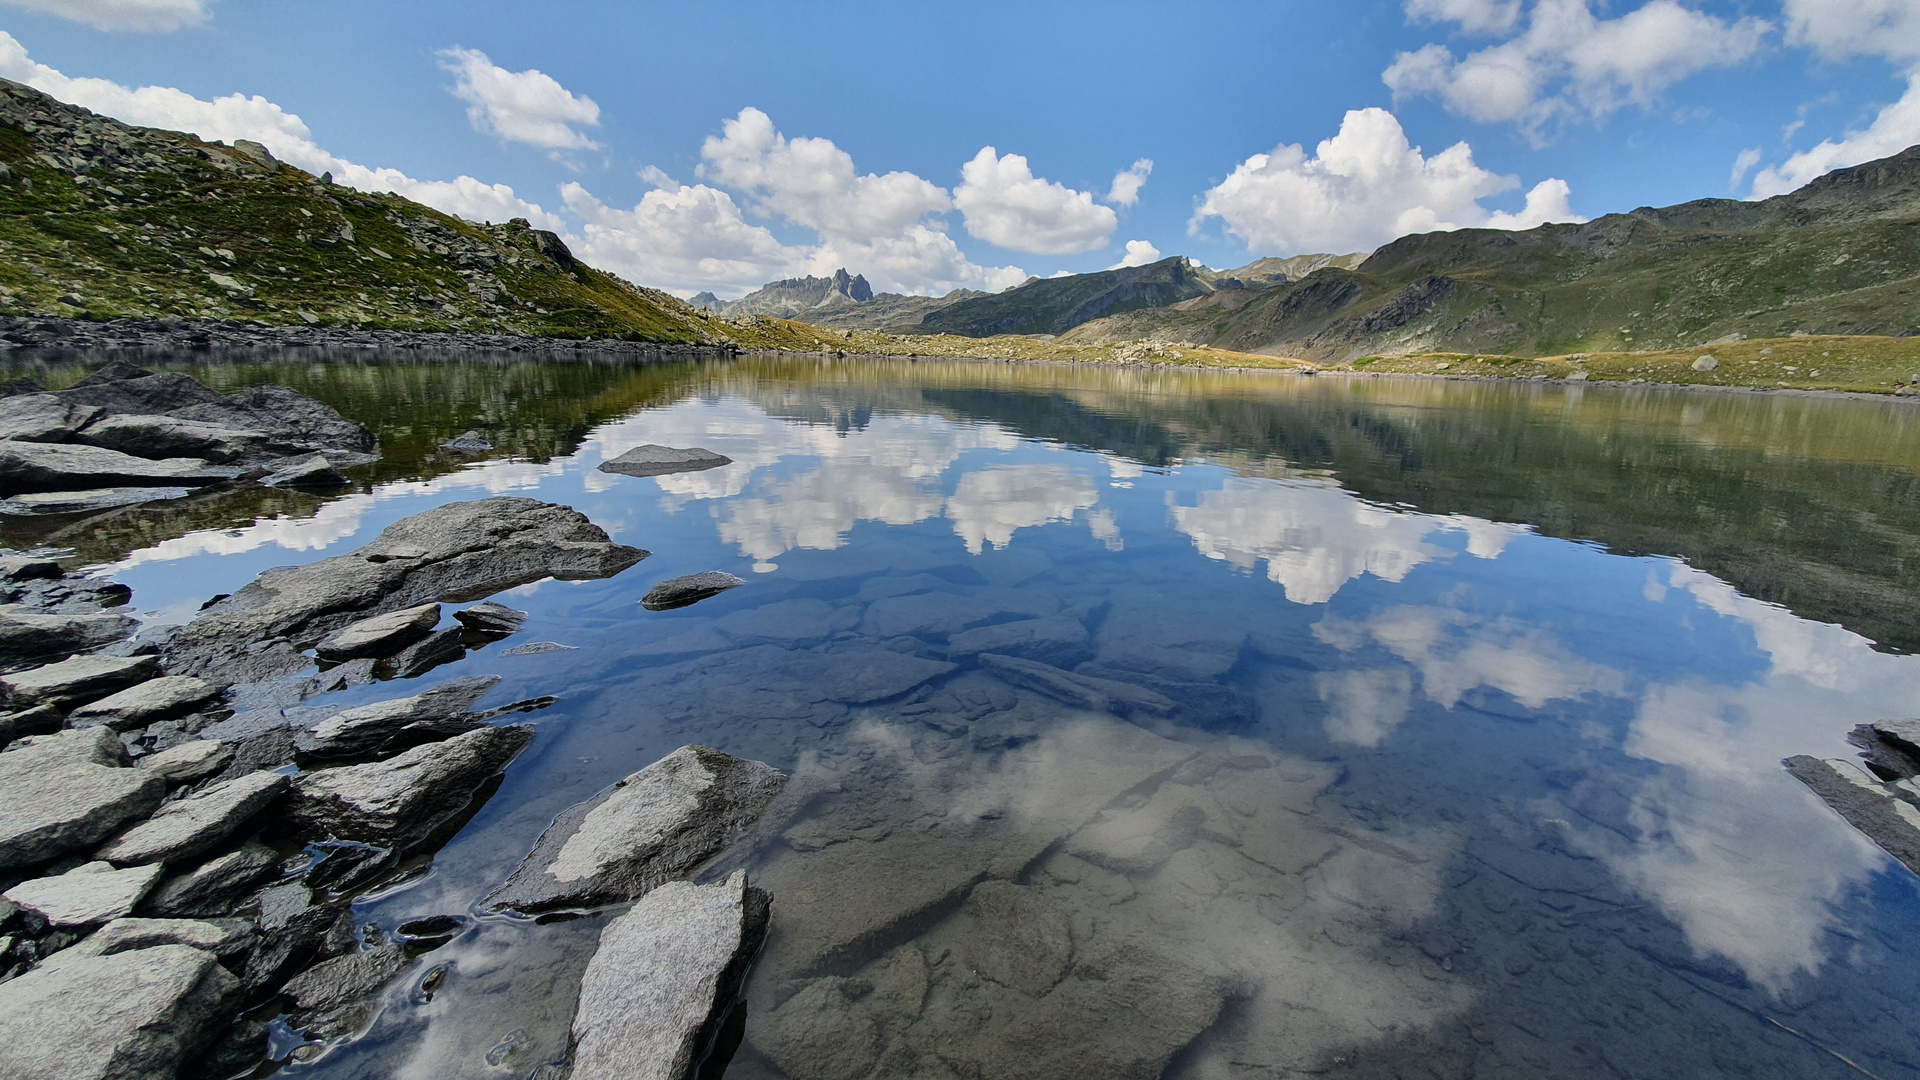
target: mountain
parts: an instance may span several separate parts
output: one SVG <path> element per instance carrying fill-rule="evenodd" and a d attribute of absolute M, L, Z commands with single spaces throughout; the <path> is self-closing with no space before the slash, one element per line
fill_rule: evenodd
<path fill-rule="evenodd" d="M 1058 334 L 1100 317 L 1139 308 L 1160 308 L 1213 292 L 1213 287 L 1185 257 L 1173 256 L 1148 265 L 1047 279 L 1035 279 L 1005 292 L 968 299 L 928 313 L 913 332 L 983 337 L 1005 334 Z"/>
<path fill-rule="evenodd" d="M 808 276 L 772 282 L 736 301 L 722 301 L 720 311 L 728 315 L 749 314 L 785 318 L 798 318 L 812 313 L 819 309 L 873 300 L 873 293 L 864 276 L 849 276 L 846 268 L 841 268 L 830 278 Z"/>
<path fill-rule="evenodd" d="M 823 340 L 808 328 L 765 320 L 722 321 L 659 290 L 641 288 L 577 260 L 558 236 L 519 219 L 502 225 L 476 225 L 391 194 L 362 194 L 278 161 L 259 143 L 241 141 L 229 146 L 180 133 L 134 127 L 64 103 L 20 84 L 0 80 L 0 315 L 59 315 L 102 320 L 123 317 L 205 319 L 264 323 L 817 349 Z"/>
<path fill-rule="evenodd" d="M 1541 356 L 1580 352 L 1684 347 L 1736 336 L 1777 337 L 1799 334 L 1909 335 L 1920 328 L 1920 146 L 1892 157 L 1833 172 L 1792 193 L 1757 202 L 1710 199 L 1517 232 L 1481 229 L 1413 235 L 1391 242 L 1351 269 L 1334 264 L 1272 288 L 1117 315 L 1078 328 L 1067 340 L 1083 344 L 1151 339 L 1196 341 L 1227 349 L 1339 362 L 1373 354 L 1444 352 Z"/>

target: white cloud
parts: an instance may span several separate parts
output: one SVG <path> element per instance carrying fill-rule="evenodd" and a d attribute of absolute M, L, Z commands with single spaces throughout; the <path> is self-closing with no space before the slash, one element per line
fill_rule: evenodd
<path fill-rule="evenodd" d="M 1110 270 L 1148 265 L 1159 260 L 1162 256 L 1160 250 L 1147 240 L 1129 240 L 1125 246 L 1125 255 L 1118 263 L 1107 268 Z"/>
<path fill-rule="evenodd" d="M 1449 111 L 1483 122 L 1517 122 L 1533 137 L 1553 118 L 1583 115 L 1600 118 L 1628 104 L 1649 104 L 1661 90 L 1700 71 L 1737 64 L 1756 54 L 1773 25 L 1752 16 L 1730 21 L 1683 6 L 1675 0 L 1653 0 L 1615 19 L 1596 17 L 1589 0 L 1536 0 L 1527 16 L 1524 33 L 1457 59 L 1447 47 L 1435 43 L 1397 56 L 1382 76 L 1397 97 L 1437 96 Z M 1494 29 L 1499 6 L 1471 0 L 1414 0 L 1408 13 L 1458 22 L 1466 29 Z M 1505 25 L 1508 32 L 1518 25 L 1517 17 Z"/>
<path fill-rule="evenodd" d="M 578 183 L 569 183 L 562 188 L 563 203 L 582 223 L 583 240 L 575 253 L 590 263 L 642 282 L 670 282 L 679 289 L 725 287 L 792 276 L 803 270 L 809 252 L 781 244 L 765 227 L 746 222 L 729 194 L 702 184 L 647 191 L 631 210 L 608 208 Z"/>
<path fill-rule="evenodd" d="M 1457 22 L 1467 33 L 1504 33 L 1511 30 L 1518 20 L 1521 9 L 1521 0 L 1407 0 L 1404 6 L 1410 20 L 1434 22 Z"/>
<path fill-rule="evenodd" d="M 1784 0 L 1787 44 L 1810 48 L 1834 60 L 1857 55 L 1881 56 L 1891 59 L 1920 58 L 1920 5 L 1910 0 Z"/>
<path fill-rule="evenodd" d="M 1467 227 L 1530 228 L 1548 221 L 1584 221 L 1567 204 L 1569 189 L 1562 180 L 1546 180 L 1532 188 L 1520 213 L 1490 212 L 1479 200 L 1519 187 L 1519 179 L 1482 170 L 1473 160 L 1471 148 L 1463 141 L 1429 158 L 1410 144 L 1397 118 L 1381 108 L 1348 111 L 1337 136 L 1319 143 L 1312 158 L 1296 143 L 1243 161 L 1225 181 L 1207 192 L 1189 227 L 1196 233 L 1209 217 L 1218 217 L 1251 248 L 1283 253 L 1368 250 L 1405 234 Z"/>
<path fill-rule="evenodd" d="M 1795 154 L 1779 165 L 1761 169 L 1754 176 L 1751 198 L 1763 198 L 1789 192 L 1832 170 L 1895 154 L 1920 141 L 1920 73 L 1909 77 L 1908 85 L 1902 97 L 1882 108 L 1867 128 L 1849 132 L 1837 140 L 1828 139 L 1809 149 Z"/>
<path fill-rule="evenodd" d="M 1742 150 L 1737 156 L 1730 171 L 1729 190 L 1737 190 L 1745 176 L 1761 162 L 1762 151 L 1756 147 Z"/>
<path fill-rule="evenodd" d="M 1027 158 L 1013 153 L 1000 157 L 993 146 L 984 148 L 962 168 L 963 183 L 953 193 L 953 204 L 962 212 L 968 234 L 1007 249 L 1039 254 L 1073 254 L 1103 248 L 1117 225 L 1117 216 L 1111 208 L 1096 204 L 1091 193 L 1077 190 L 1033 176 Z"/>
<path fill-rule="evenodd" d="M 212 0 L 4 0 L 8 5 L 37 13 L 50 14 L 102 30 L 119 31 L 170 32 L 205 22 Z"/>
<path fill-rule="evenodd" d="M 1115 205 L 1130 207 L 1137 204 L 1140 190 L 1145 184 L 1152 171 L 1154 164 L 1151 159 L 1141 158 L 1126 169 L 1117 173 L 1110 187 L 1106 201 Z"/>
<path fill-rule="evenodd" d="M 1002 550 L 1009 545 L 1015 530 L 1070 520 L 1078 511 L 1095 507 L 1099 494 L 1091 478 L 1070 467 L 1046 465 L 1012 465 L 990 467 L 962 475 L 946 505 L 946 514 L 970 554 L 979 555 L 987 544 Z"/>
<path fill-rule="evenodd" d="M 594 149 L 600 147 L 574 126 L 598 126 L 599 106 L 589 98 L 572 94 L 551 77 L 535 69 L 514 73 L 496 65 L 482 51 L 455 47 L 438 52 L 442 68 L 456 75 L 455 95 L 467 103 L 469 120 L 476 131 L 552 151 Z"/>
<path fill-rule="evenodd" d="M 171 87 L 148 86 L 132 89 L 104 79 L 71 77 L 31 59 L 23 46 L 10 35 L 0 30 L 0 76 L 23 83 L 59 99 L 132 124 L 189 132 L 210 140 L 252 139 L 265 145 L 280 159 L 314 173 L 329 172 L 342 184 L 368 191 L 391 191 L 451 214 L 478 220 L 498 221 L 524 216 L 545 228 L 562 229 L 565 223 L 537 205 L 522 199 L 508 185 L 484 183 L 466 175 L 451 181 L 421 181 L 391 168 L 372 168 L 347 161 L 321 148 L 300 118 L 263 97 L 232 94 L 208 102 Z"/>

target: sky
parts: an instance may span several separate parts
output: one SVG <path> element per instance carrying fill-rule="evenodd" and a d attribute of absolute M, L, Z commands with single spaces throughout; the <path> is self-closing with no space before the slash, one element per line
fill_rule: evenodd
<path fill-rule="evenodd" d="M 937 294 L 1182 256 L 1222 269 L 1267 256 L 1370 250 L 1405 233 L 1464 227 L 1523 228 L 1705 197 L 1763 198 L 1920 142 L 1920 0 L 1220 0 L 1208 5 L 971 0 L 964 4 L 533 2 L 476 0 L 0 0 L 0 75 L 131 123 L 262 142 L 283 160 L 365 190 L 389 190 L 476 221 L 523 217 L 560 233 L 582 258 L 647 287 L 736 298 L 770 280 L 846 268 L 882 291 Z"/>

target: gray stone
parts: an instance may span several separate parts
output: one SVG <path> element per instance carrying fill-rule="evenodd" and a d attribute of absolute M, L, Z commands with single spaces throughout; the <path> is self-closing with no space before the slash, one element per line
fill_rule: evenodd
<path fill-rule="evenodd" d="M 11 1080 L 154 1080 L 173 1077 L 230 1019 L 231 1009 L 237 1004 L 238 984 L 210 952 L 182 945 L 167 945 L 98 956 L 33 971 L 0 986 L 0 1074 Z"/>
<path fill-rule="evenodd" d="M 1705 373 L 1716 370 L 1719 365 L 1717 359 L 1711 354 L 1698 356 L 1690 365 L 1693 371 Z"/>
<path fill-rule="evenodd" d="M 615 458 L 602 462 L 598 467 L 600 471 L 638 477 L 644 477 L 705 470 L 731 464 L 732 459 L 700 448 L 679 449 L 650 444 L 631 449 Z"/>
<path fill-rule="evenodd" d="M 530 915 L 561 909 L 584 909 L 635 900 L 666 881 L 686 874 L 746 832 L 786 783 L 785 775 L 762 763 L 738 759 L 708 747 L 689 744 L 559 815 L 507 882 L 483 902 L 494 910 L 516 910 Z"/>
<path fill-rule="evenodd" d="M 142 903 L 142 909 L 162 917 L 187 917 L 220 914 L 231 910 L 240 895 L 278 867 L 279 858 L 273 850 L 256 842 L 251 842 L 236 850 L 211 860 L 185 874 L 167 880 L 154 889 Z"/>
<path fill-rule="evenodd" d="M 659 887 L 602 930 L 598 949 L 585 970 L 572 1028 L 572 1080 L 678 1080 L 703 1074 L 720 1075 L 708 1058 L 766 934 L 772 898 L 748 884 L 745 871 L 735 871 L 724 883 L 702 886 L 676 881 Z"/>
<path fill-rule="evenodd" d="M 1154 691 L 1128 683 L 1077 674 L 1034 661 L 993 654 L 981 654 L 978 659 L 983 668 L 1009 683 L 1041 692 L 1069 704 L 1097 711 L 1127 712 L 1136 710 L 1156 716 L 1169 716 L 1176 706 L 1172 700 Z"/>
<path fill-rule="evenodd" d="M 273 448 L 265 433 L 174 417 L 134 414 L 103 416 L 77 432 L 76 441 L 140 457 L 153 459 L 189 457 L 220 463 L 251 460 L 272 454 Z"/>
<path fill-rule="evenodd" d="M 1910 755 L 1920 756 L 1920 719 L 1878 721 L 1871 725 L 1874 731 L 1882 737 Z"/>
<path fill-rule="evenodd" d="M 188 675 L 237 663 L 245 646 L 257 642 L 284 638 L 306 648 L 334 630 L 367 617 L 432 601 L 470 599 L 549 577 L 570 580 L 610 577 L 639 561 L 648 553 L 611 542 L 603 531 L 572 509 L 522 498 L 498 497 L 472 502 L 447 504 L 392 524 L 371 543 L 351 553 L 300 566 L 272 570 L 184 626 L 169 646 L 169 670 Z"/>
<path fill-rule="evenodd" d="M 269 487 L 297 488 L 306 487 L 318 488 L 337 487 L 348 482 L 326 455 L 319 453 L 314 453 L 275 463 L 272 471 L 260 479 L 260 483 Z"/>
<path fill-rule="evenodd" d="M 28 736 L 56 733 L 65 726 L 64 716 L 51 705 L 40 705 L 22 710 L 0 714 L 0 748 L 4 748 L 15 739 Z"/>
<path fill-rule="evenodd" d="M 988 653 L 1017 657 L 1064 668 L 1090 655 L 1089 636 L 1083 624 L 1071 618 L 1051 617 L 985 626 L 952 635 L 948 642 L 948 657 L 955 659 Z"/>
<path fill-rule="evenodd" d="M 488 633 L 505 634 L 517 632 L 529 618 L 528 613 L 510 608 L 497 602 L 487 601 L 453 613 L 453 617 L 463 626 L 470 630 Z"/>
<path fill-rule="evenodd" d="M 138 625 L 135 620 L 110 612 L 65 614 L 37 612 L 17 605 L 0 606 L 0 660 L 17 661 L 69 655 L 94 649 L 129 636 Z"/>
<path fill-rule="evenodd" d="M 119 865 L 168 862 L 191 858 L 218 845 L 287 789 L 291 780 L 278 772 L 257 771 L 195 792 L 161 806 L 147 821 L 140 823 L 104 845 L 95 857 Z"/>
<path fill-rule="evenodd" d="M 422 675 L 436 667 L 459 660 L 465 655 L 463 639 L 464 630 L 460 627 L 451 627 L 434 633 L 402 650 L 379 665 L 379 673 L 387 678 L 408 679 Z"/>
<path fill-rule="evenodd" d="M 668 579 L 653 586 L 641 601 L 641 605 L 649 610 L 667 610 L 687 606 L 735 587 L 745 584 L 744 580 L 732 574 L 717 570 Z"/>
<path fill-rule="evenodd" d="M 67 401 L 51 393 L 29 393 L 0 398 L 0 440 L 11 440 L 52 443 L 65 442 L 101 412 L 100 408 Z"/>
<path fill-rule="evenodd" d="M 157 658 L 150 655 L 119 657 L 92 655 L 73 657 L 58 663 L 0 676 L 0 692 L 16 707 L 46 704 L 66 708 L 99 700 L 151 678 L 158 668 Z"/>
<path fill-rule="evenodd" d="M 197 487 L 237 479 L 241 470 L 232 467 L 214 466 L 199 458 L 145 459 L 107 449 L 80 445 L 15 442 L 0 442 L 0 495 L 11 496 L 29 492 L 63 492 L 117 486 Z"/>
<path fill-rule="evenodd" d="M 146 503 L 184 498 L 191 493 L 191 488 L 143 486 L 139 487 L 113 487 L 74 491 L 36 492 L 20 494 L 0 500 L 0 515 L 31 516 L 89 513 Z"/>
<path fill-rule="evenodd" d="M 136 764 L 140 770 L 161 776 L 170 784 L 192 783 L 218 772 L 232 759 L 232 751 L 219 739 L 201 739 L 177 744 L 139 759 Z"/>
<path fill-rule="evenodd" d="M 115 732 L 104 727 L 33 738 L 30 744 L 0 754 L 0 869 L 39 864 L 99 843 L 129 819 L 145 815 L 158 805 L 168 786 L 162 776 L 128 767 L 126 749 Z"/>
<path fill-rule="evenodd" d="M 1853 826 L 1914 872 L 1920 875 L 1920 810 L 1852 762 L 1844 759 L 1822 759 L 1801 755 L 1784 760 L 1788 769 Z"/>
<path fill-rule="evenodd" d="M 0 557 L 0 578 L 10 581 L 26 581 L 56 579 L 64 577 L 64 571 L 58 561 L 24 556 L 6 555 Z"/>
<path fill-rule="evenodd" d="M 561 651 L 574 651 L 577 647 L 549 641 L 538 641 L 529 643 L 502 651 L 501 656 L 519 656 L 536 655 Z"/>
<path fill-rule="evenodd" d="M 168 676 L 152 679 L 73 710 L 68 717 L 69 726 L 83 727 L 101 724 L 123 731 L 141 728 L 153 723 L 174 718 L 191 711 L 216 696 L 219 689 L 203 680 L 189 676 Z"/>
<path fill-rule="evenodd" d="M 482 726 L 485 721 L 468 711 L 473 703 L 500 681 L 498 675 L 456 679 L 418 695 L 359 706 L 333 714 L 296 735 L 296 745 L 303 753 L 334 757 L 370 755 L 452 737 Z"/>
<path fill-rule="evenodd" d="M 337 663 L 359 658 L 382 658 L 391 656 L 431 633 L 442 617 L 440 604 L 431 602 L 361 620 L 334 632 L 317 644 L 315 651 L 321 659 Z"/>
<path fill-rule="evenodd" d="M 532 728 L 522 725 L 481 728 L 442 742 L 418 747 L 383 761 L 304 774 L 293 784 L 285 817 L 289 824 L 317 836 L 404 847 L 429 835 L 435 827 L 466 807 L 477 788 L 504 768 L 532 738 Z"/>
<path fill-rule="evenodd" d="M 49 957 L 44 966 L 64 965 L 84 959 L 167 945 L 180 945 L 194 947 L 226 958 L 242 950 L 252 937 L 251 924 L 243 920 L 226 920 L 224 924 L 192 919 L 143 918 L 123 917 L 111 921 L 78 943 Z"/>
<path fill-rule="evenodd" d="M 289 980 L 281 992 L 295 1004 L 294 1026 L 305 1030 L 310 1038 L 327 1039 L 354 1032 L 370 1020 L 375 1009 L 374 994 L 415 963 L 402 946 L 390 944 L 331 958 Z"/>
<path fill-rule="evenodd" d="M 1142 673 L 1175 682 L 1193 682 L 1217 678 L 1235 665 L 1246 639 L 1246 632 L 1216 620 L 1158 610 L 1137 610 L 1112 613 L 1102 624 L 1099 635 L 1098 662 L 1106 667 Z"/>
<path fill-rule="evenodd" d="M 274 457 L 314 450 L 375 451 L 377 442 L 366 428 L 345 418 L 324 403 L 280 385 L 248 387 L 231 396 L 223 395 L 184 375 L 170 372 L 151 373 L 130 364 L 113 364 L 56 395 L 64 401 L 95 406 L 110 415 L 164 416 L 263 434 L 268 439 L 265 447 Z"/>
<path fill-rule="evenodd" d="M 128 915 L 164 872 L 162 867 L 155 865 L 116 870 L 107 862 L 89 862 L 64 874 L 25 881 L 4 893 L 5 899 L 40 915 L 55 927 L 91 926 Z"/>
<path fill-rule="evenodd" d="M 476 430 L 469 430 L 449 441 L 440 445 L 442 449 L 464 454 L 476 454 L 492 451 L 493 445 L 480 436 Z"/>

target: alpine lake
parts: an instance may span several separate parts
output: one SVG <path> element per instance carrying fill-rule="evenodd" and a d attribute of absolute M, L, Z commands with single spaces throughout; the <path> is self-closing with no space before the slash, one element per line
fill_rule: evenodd
<path fill-rule="evenodd" d="M 417 679 L 406 693 L 461 675 L 500 675 L 485 704 L 551 694 L 533 742 L 455 836 L 408 872 L 352 900 L 356 922 L 381 927 L 455 914 L 465 928 L 388 988 L 369 1030 L 280 1068 L 316 1078 L 522 1078 L 563 1057 L 578 981 L 609 913 L 539 921 L 476 913 L 556 814 L 684 744 L 700 743 L 789 772 L 802 808 L 767 838 L 726 851 L 697 881 L 742 868 L 773 897 L 772 933 L 751 978 L 733 1080 L 892 1078 L 1920 1077 L 1920 882 L 1784 769 L 1788 755 L 1857 758 L 1850 729 L 1920 708 L 1920 408 L 1906 401 L 1608 386 L 789 356 L 673 364 L 480 356 L 436 361 L 357 353 L 272 360 L 145 360 L 224 390 L 275 382 L 317 397 L 376 432 L 385 457 L 327 496 L 247 486 L 85 519 L 7 519 L 0 545 L 64 547 L 131 587 L 140 618 L 177 623 L 271 567 L 347 553 L 399 519 L 444 503 L 509 493 L 569 505 L 652 557 L 608 581 L 535 583 L 493 598 L 532 615 L 522 632 Z M 718 451 L 732 465 L 646 479 L 598 471 L 599 463 L 645 443 Z M 717 568 L 748 582 L 688 608 L 650 612 L 637 601 L 658 580 Z M 100 360 L 81 357 L 4 364 L 57 389 Z M 476 457 L 438 449 L 471 428 L 496 447 Z M 338 691 L 336 702 L 381 701 L 404 688 L 382 683 Z M 505 656 L 530 641 L 566 648 Z"/>

